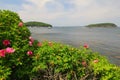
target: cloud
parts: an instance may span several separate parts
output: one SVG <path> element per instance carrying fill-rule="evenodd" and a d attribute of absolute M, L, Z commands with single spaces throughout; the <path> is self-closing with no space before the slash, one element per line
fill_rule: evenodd
<path fill-rule="evenodd" d="M 28 20 L 36 20 L 41 21 L 50 22 L 56 18 L 57 18 L 61 15 L 65 13 L 62 11 L 63 6 L 57 2 L 53 0 L 42 0 L 44 1 L 36 0 L 37 1 L 31 0 L 26 0 L 31 4 L 28 4 L 26 3 L 22 5 L 23 8 L 24 9 L 18 12 L 21 16 L 23 20 L 27 21 Z M 51 8 L 50 6 L 57 7 L 55 8 Z M 52 5 L 49 5 L 49 8 L 48 5 L 50 3 L 52 3 Z"/>
<path fill-rule="evenodd" d="M 23 20 L 26 21 L 30 21 L 32 20 L 45 22 L 49 23 L 53 25 L 85 25 L 90 23 L 101 22 L 115 22 L 117 18 L 119 21 L 120 19 L 120 11 L 119 9 L 120 5 L 120 1 L 118 0 L 114 1 L 114 0 L 82 0 L 41 0 L 25 0 L 25 3 L 22 4 L 21 8 L 18 12 Z M 120 24 L 117 22 L 116 22 L 116 23 Z"/>

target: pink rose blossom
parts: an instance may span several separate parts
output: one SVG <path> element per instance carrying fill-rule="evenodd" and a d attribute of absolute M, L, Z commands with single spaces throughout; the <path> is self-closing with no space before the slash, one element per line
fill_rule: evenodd
<path fill-rule="evenodd" d="M 6 51 L 3 49 L 1 50 L 0 51 L 0 57 L 5 57 L 5 55 Z"/>
<path fill-rule="evenodd" d="M 29 39 L 30 40 L 33 38 L 30 36 Z"/>
<path fill-rule="evenodd" d="M 32 46 L 34 41 L 34 40 L 30 35 L 29 40 L 29 45 Z"/>
<path fill-rule="evenodd" d="M 10 45 L 10 41 L 8 40 L 4 40 L 3 43 L 4 46 L 6 46 Z"/>
<path fill-rule="evenodd" d="M 13 53 L 15 52 L 15 49 L 8 47 L 6 49 L 6 53 L 10 53 L 8 54 Z"/>
<path fill-rule="evenodd" d="M 39 41 L 37 45 L 40 47 L 42 46 L 42 43 L 40 42 Z"/>
<path fill-rule="evenodd" d="M 21 27 L 23 26 L 23 23 L 21 22 L 19 22 L 18 26 Z"/>
<path fill-rule="evenodd" d="M 87 65 L 86 61 L 82 61 L 82 65 L 85 66 Z"/>
<path fill-rule="evenodd" d="M 51 46 L 54 44 L 52 42 L 48 42 L 48 45 Z"/>
<path fill-rule="evenodd" d="M 27 53 L 30 57 L 33 53 L 30 49 Z"/>
<path fill-rule="evenodd" d="M 29 40 L 32 42 L 34 42 L 34 40 L 30 35 Z"/>
<path fill-rule="evenodd" d="M 89 45 L 85 43 L 84 46 L 84 48 L 89 48 Z"/>
<path fill-rule="evenodd" d="M 97 59 L 96 59 L 92 62 L 97 63 L 100 61 Z"/>
<path fill-rule="evenodd" d="M 29 41 L 29 45 L 32 46 L 33 44 L 33 42 Z"/>

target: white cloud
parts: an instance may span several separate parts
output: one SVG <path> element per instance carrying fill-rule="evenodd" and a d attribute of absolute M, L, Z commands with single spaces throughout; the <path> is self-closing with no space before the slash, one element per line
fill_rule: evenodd
<path fill-rule="evenodd" d="M 38 20 L 42 20 L 40 21 L 44 20 L 47 20 L 57 18 L 55 17 L 60 16 L 58 15 L 62 13 L 63 12 L 59 9 L 61 9 L 61 5 L 60 5 L 57 3 L 56 3 L 52 0 L 42 0 L 44 1 L 36 0 L 37 1 L 31 0 L 26 0 L 32 3 L 32 5 L 30 4 L 23 4 L 22 8 L 23 6 L 23 10 L 19 11 L 20 14 L 23 19 L 26 20 L 32 19 L 35 20 L 35 19 Z M 45 4 L 49 2 L 53 2 L 53 3 L 57 4 L 57 8 L 58 8 L 56 13 L 50 13 L 46 7 L 45 5 L 47 5 Z"/>
<path fill-rule="evenodd" d="M 74 8 L 69 9 L 71 10 L 66 10 L 67 5 L 63 5 L 60 1 L 61 0 L 30 0 L 26 0 L 26 4 L 25 2 L 22 6 L 22 10 L 18 11 L 18 12 L 23 20 L 26 21 L 34 20 L 39 21 L 50 23 L 54 25 L 85 25 L 85 24 L 105 21 L 106 22 L 110 22 L 110 20 L 113 20 L 114 23 L 114 20 L 112 19 L 118 19 L 120 20 L 118 17 L 120 16 L 120 11 L 119 9 L 120 5 L 119 0 L 116 1 L 112 0 L 111 1 L 107 0 L 106 1 L 104 0 L 98 1 L 100 0 L 63 0 L 64 3 L 73 4 L 74 6 Z M 114 1 L 114 5 L 113 3 Z"/>

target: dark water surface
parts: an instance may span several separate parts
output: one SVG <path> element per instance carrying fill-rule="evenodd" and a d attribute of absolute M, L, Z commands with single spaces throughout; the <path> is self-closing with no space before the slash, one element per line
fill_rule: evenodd
<path fill-rule="evenodd" d="M 36 27 L 33 28 L 29 27 L 29 28 L 32 33 L 32 37 L 40 41 L 47 40 L 52 41 L 59 42 L 71 45 L 77 47 L 79 47 L 85 43 L 88 43 L 91 49 L 94 51 L 100 52 L 100 54 L 107 56 L 111 63 L 112 63 L 116 64 L 120 66 L 120 28 L 94 28 L 78 27 L 54 27 L 50 29 L 46 28 L 42 28 Z"/>

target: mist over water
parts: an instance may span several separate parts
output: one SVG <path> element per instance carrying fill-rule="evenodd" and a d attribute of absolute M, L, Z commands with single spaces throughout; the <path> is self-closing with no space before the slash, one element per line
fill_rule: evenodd
<path fill-rule="evenodd" d="M 32 37 L 40 41 L 44 41 L 45 40 L 58 42 L 74 46 L 74 47 L 78 47 L 78 48 L 84 44 L 84 43 L 88 43 L 90 47 L 93 51 L 98 52 L 102 55 L 103 55 L 107 56 L 110 61 L 110 62 L 115 64 L 120 65 L 120 28 L 116 27 L 117 28 L 94 28 L 80 27 L 76 27 L 72 26 L 74 27 L 54 27 L 50 29 L 41 27 L 29 27 L 30 32 L 31 30 L 32 36 Z"/>

